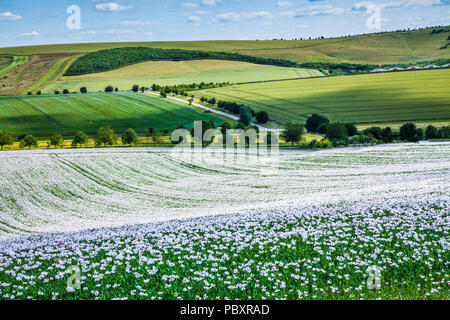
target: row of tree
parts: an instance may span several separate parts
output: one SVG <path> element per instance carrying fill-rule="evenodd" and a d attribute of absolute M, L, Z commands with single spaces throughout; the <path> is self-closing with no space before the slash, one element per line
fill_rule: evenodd
<path fill-rule="evenodd" d="M 285 67 L 294 67 L 298 64 L 288 60 L 273 58 L 265 58 L 252 56 L 229 52 L 219 52 L 192 50 L 151 48 L 145 47 L 126 47 L 124 48 L 117 48 L 102 50 L 86 54 L 77 59 L 70 67 L 67 71 L 65 75 L 78 75 L 108 71 L 129 65 L 147 61 L 182 61 L 208 59 L 239 61 L 267 65 L 273 65 Z"/>
<path fill-rule="evenodd" d="M 97 132 L 95 139 L 95 146 L 111 146 L 117 143 L 118 138 L 111 126 L 102 126 Z M 30 149 L 38 146 L 38 139 L 32 135 L 22 135 L 18 137 L 20 148 L 26 148 Z M 130 145 L 138 143 L 138 135 L 133 129 L 129 128 L 121 135 L 121 140 L 124 145 Z M 81 147 L 89 142 L 89 138 L 87 134 L 79 130 L 74 137 L 71 146 L 74 148 Z M 14 136 L 5 130 L 0 130 L 0 149 L 3 150 L 5 146 L 11 146 L 14 142 Z M 151 139 L 155 145 L 161 142 L 161 132 L 155 128 L 150 128 L 146 130 L 145 136 Z M 56 148 L 64 145 L 64 140 L 61 134 L 55 133 L 47 142 L 48 147 L 53 146 Z"/>
<path fill-rule="evenodd" d="M 332 123 L 325 116 L 317 114 L 312 114 L 307 120 L 305 125 L 298 123 L 290 122 L 286 123 L 282 136 L 286 142 L 293 144 L 300 142 L 306 129 L 308 132 L 324 134 L 334 145 L 353 143 L 359 143 L 380 142 L 390 143 L 396 140 L 412 142 L 416 142 L 424 139 L 450 139 L 450 126 L 444 126 L 440 128 L 430 125 L 424 130 L 416 127 L 415 123 L 407 123 L 401 126 L 398 132 L 393 130 L 388 126 L 383 128 L 376 126 L 369 127 L 360 132 L 354 124 L 348 123 L 342 123 L 338 122 Z"/>

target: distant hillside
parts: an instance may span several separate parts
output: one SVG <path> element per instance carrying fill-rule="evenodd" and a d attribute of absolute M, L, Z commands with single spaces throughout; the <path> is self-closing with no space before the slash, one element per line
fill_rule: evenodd
<path fill-rule="evenodd" d="M 76 44 L 67 44 L 4 48 L 0 48 L 0 55 L 24 55 L 58 53 L 84 53 L 113 48 L 126 47 L 144 47 L 170 49 L 235 52 L 247 55 L 270 58 L 291 60 L 298 63 L 311 62 L 341 62 L 367 64 L 380 64 L 413 63 L 419 61 L 450 58 L 450 47 L 448 46 L 450 33 L 450 27 L 434 27 L 415 31 L 393 32 L 359 35 L 346 37 L 311 40 L 280 40 L 246 41 L 229 40 L 219 41 L 154 42 L 102 43 Z"/>

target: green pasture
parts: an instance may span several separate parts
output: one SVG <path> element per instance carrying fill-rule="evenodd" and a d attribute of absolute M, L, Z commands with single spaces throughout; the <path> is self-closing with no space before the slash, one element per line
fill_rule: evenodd
<path fill-rule="evenodd" d="M 272 119 L 280 123 L 288 121 L 303 121 L 313 113 L 319 113 L 327 116 L 332 121 L 352 122 L 357 124 L 417 121 L 450 120 L 450 69 L 433 70 L 347 76 L 294 80 L 238 85 L 195 92 L 196 96 L 214 97 L 219 100 L 233 101 L 246 104 L 257 110 L 266 110 Z"/>
<path fill-rule="evenodd" d="M 0 129 L 5 129 L 14 134 L 32 134 L 36 136 L 43 137 L 57 132 L 69 136 L 81 130 L 91 134 L 95 133 L 100 126 L 110 125 L 118 132 L 122 132 L 128 128 L 132 128 L 138 131 L 142 131 L 151 127 L 161 130 L 174 129 L 180 125 L 187 127 L 192 127 L 194 121 L 199 120 L 214 121 L 218 126 L 224 121 L 212 115 L 199 112 L 193 109 L 163 100 L 145 95 L 128 93 L 96 93 L 94 94 L 74 94 L 68 95 L 0 97 Z"/>
<path fill-rule="evenodd" d="M 294 68 L 277 67 L 255 66 L 255 68 L 248 68 L 229 70 L 222 70 L 184 74 L 178 74 L 156 76 L 140 77 L 125 77 L 82 79 L 78 80 L 58 81 L 53 83 L 44 89 L 44 93 L 52 93 L 56 90 L 60 91 L 67 89 L 71 92 L 79 92 L 80 87 L 87 87 L 88 91 L 93 92 L 102 91 L 109 85 L 119 88 L 119 90 L 130 90 L 133 85 L 137 84 L 141 86 L 151 87 L 153 84 L 168 85 L 198 83 L 221 82 L 239 83 L 285 79 L 290 79 L 323 76 L 321 72 L 314 70 Z"/>

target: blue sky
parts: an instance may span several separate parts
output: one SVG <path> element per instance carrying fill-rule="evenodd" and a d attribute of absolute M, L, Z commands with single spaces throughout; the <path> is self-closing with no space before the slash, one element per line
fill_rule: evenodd
<path fill-rule="evenodd" d="M 292 38 L 324 36 L 335 36 L 401 29 L 450 24 L 450 0 L 339 0 L 186 0 L 35 0 L 1 0 L 0 5 L 0 47 L 26 45 L 83 42 L 135 41 L 211 40 L 218 39 L 255 39 Z M 69 16 L 67 9 L 71 4 L 80 7 L 81 26 L 79 30 L 70 30 L 66 23 Z M 374 4 L 380 11 L 380 30 L 370 29 L 365 21 L 373 14 L 366 11 Z"/>

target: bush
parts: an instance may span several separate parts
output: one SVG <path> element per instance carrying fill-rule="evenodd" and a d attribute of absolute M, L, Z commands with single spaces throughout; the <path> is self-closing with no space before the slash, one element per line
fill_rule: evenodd
<path fill-rule="evenodd" d="M 255 117 L 258 122 L 258 123 L 263 124 L 267 123 L 269 120 L 269 116 L 267 112 L 265 111 L 260 111 L 255 114 Z"/>
<path fill-rule="evenodd" d="M 80 90 L 80 92 L 84 94 L 87 93 L 87 88 L 85 87 L 81 87 Z"/>
<path fill-rule="evenodd" d="M 105 89 L 105 92 L 113 92 L 114 90 L 114 88 L 113 87 L 109 85 L 109 87 L 108 85 Z"/>
<path fill-rule="evenodd" d="M 69 90 L 68 89 L 64 89 L 63 92 L 63 94 L 69 94 Z"/>
<path fill-rule="evenodd" d="M 139 85 L 133 85 L 132 87 L 132 91 L 136 93 L 139 91 Z"/>

